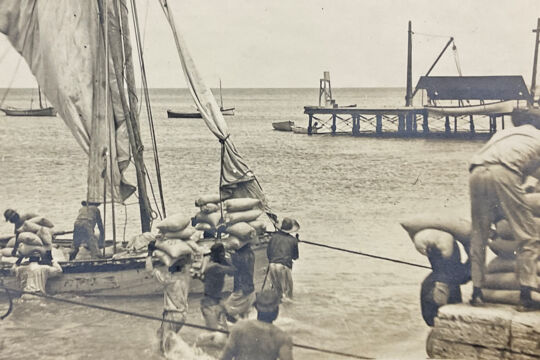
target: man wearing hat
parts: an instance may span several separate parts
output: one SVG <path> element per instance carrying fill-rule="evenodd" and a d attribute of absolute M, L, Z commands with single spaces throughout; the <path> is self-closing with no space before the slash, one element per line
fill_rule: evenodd
<path fill-rule="evenodd" d="M 257 320 L 244 320 L 237 323 L 232 329 L 226 345 L 220 358 L 222 360 L 248 360 L 252 359 L 265 360 L 292 360 L 292 337 L 276 326 L 272 324 L 279 314 L 279 308 L 280 296 L 273 290 L 267 289 L 257 293 L 255 304 L 258 313 Z"/>
<path fill-rule="evenodd" d="M 82 201 L 80 209 L 76 220 L 74 224 L 72 249 L 69 258 L 71 260 L 75 259 L 79 251 L 79 248 L 84 242 L 90 251 L 92 258 L 101 258 L 102 256 L 99 251 L 99 245 L 104 246 L 104 238 L 105 234 L 101 215 L 98 207 L 101 203 Z M 94 229 L 96 224 L 100 233 L 99 235 L 99 239 L 95 236 Z"/>
<path fill-rule="evenodd" d="M 520 296 L 521 310 L 540 309 L 540 303 L 533 300 L 530 292 L 538 287 L 538 280 L 536 274 L 536 264 L 540 249 L 540 233 L 536 227 L 531 208 L 527 203 L 525 197 L 525 190 L 522 186 L 523 181 L 528 175 L 540 179 L 540 116 L 537 110 L 516 109 L 512 114 L 513 127 L 498 131 L 470 160 L 469 177 L 472 228 L 471 237 L 471 269 L 473 288 L 471 304 L 478 305 L 484 303 L 482 289 L 485 278 L 485 268 L 486 246 L 491 230 L 491 224 L 503 216 L 509 223 L 514 238 L 520 242 L 517 258 L 516 272 L 520 285 Z"/>
<path fill-rule="evenodd" d="M 269 263 L 268 274 L 272 286 L 280 296 L 282 298 L 292 299 L 293 295 L 292 264 L 294 260 L 298 259 L 299 255 L 298 246 L 298 239 L 290 234 L 297 231 L 300 227 L 297 221 L 286 216 L 282 221 L 277 224 L 278 231 L 272 234 L 271 239 L 267 247 L 267 255 Z"/>
<path fill-rule="evenodd" d="M 16 211 L 12 209 L 5 209 L 4 214 L 5 220 L 13 224 L 14 224 L 14 233 L 16 233 L 18 228 L 22 226 L 25 221 L 33 218 L 39 216 L 36 214 L 32 213 L 20 214 Z"/>
<path fill-rule="evenodd" d="M 40 264 L 40 252 L 37 250 L 33 250 L 29 255 L 29 263 L 26 265 L 19 265 L 18 262 L 11 267 L 11 272 L 16 276 L 20 289 L 25 292 L 46 295 L 46 283 L 49 278 L 57 276 L 62 273 L 62 268 L 55 259 L 51 259 L 51 265 Z M 21 298 L 25 299 L 36 298 L 30 294 L 23 294 Z"/>

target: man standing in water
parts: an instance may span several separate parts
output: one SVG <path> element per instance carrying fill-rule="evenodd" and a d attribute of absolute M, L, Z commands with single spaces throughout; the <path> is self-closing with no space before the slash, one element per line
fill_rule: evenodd
<path fill-rule="evenodd" d="M 86 243 L 91 253 L 92 258 L 99 258 L 103 257 L 99 251 L 99 245 L 104 246 L 104 240 L 105 234 L 101 215 L 98 207 L 101 203 L 82 201 L 81 203 L 82 207 L 79 211 L 77 218 L 74 224 L 72 250 L 68 259 L 72 260 L 76 257 L 79 251 L 79 247 L 84 243 Z M 100 233 L 99 236 L 99 241 L 94 233 L 94 229 L 96 224 Z"/>
<path fill-rule="evenodd" d="M 146 259 L 145 267 L 146 271 L 151 273 L 159 283 L 163 285 L 164 289 L 164 293 L 163 322 L 158 330 L 158 336 L 160 344 L 160 350 L 165 354 L 170 348 L 168 339 L 171 333 L 177 333 L 181 330 L 187 314 L 188 308 L 188 302 L 189 286 L 191 277 L 189 269 L 191 260 L 191 256 L 183 256 L 177 259 L 172 259 L 171 264 L 168 268 L 161 266 L 158 268 L 153 268 L 152 255 L 155 249 L 155 241 L 148 244 L 148 255 Z"/>
<path fill-rule="evenodd" d="M 253 280 L 254 276 L 255 256 L 250 243 L 248 242 L 244 244 L 232 254 L 232 264 L 235 268 L 233 286 L 233 291 L 228 298 L 224 301 L 223 305 L 226 311 L 228 319 L 232 321 L 237 321 L 238 319 L 247 317 L 255 300 L 254 284 Z"/>
<path fill-rule="evenodd" d="M 29 254 L 29 265 L 19 265 L 17 262 L 11 269 L 12 274 L 16 276 L 21 291 L 41 295 L 46 295 L 46 283 L 49 278 L 57 276 L 62 273 L 62 269 L 56 260 L 51 258 L 52 265 L 44 265 L 39 263 L 40 259 L 40 252 L 36 250 Z M 21 298 L 24 299 L 34 299 L 35 297 L 30 294 L 23 294 Z"/>
<path fill-rule="evenodd" d="M 473 157 L 470 163 L 470 176 L 469 180 L 470 190 L 472 223 L 471 246 L 471 267 L 473 286 L 471 304 L 478 305 L 483 303 L 482 285 L 484 281 L 486 246 L 490 231 L 491 224 L 500 217 L 506 218 L 510 224 L 514 238 L 520 242 L 517 258 L 517 274 L 520 285 L 520 303 L 522 309 L 540 309 L 540 303 L 531 299 L 531 290 L 537 288 L 536 264 L 540 249 L 540 234 L 535 225 L 531 208 L 525 201 L 525 191 L 521 185 L 527 176 L 540 177 L 540 115 L 530 110 L 513 110 L 512 121 L 515 127 L 498 131 Z"/>
<path fill-rule="evenodd" d="M 279 314 L 279 307 L 280 297 L 274 290 L 264 290 L 257 294 L 255 305 L 258 313 L 257 320 L 247 320 L 239 321 L 232 329 L 229 338 L 221 356 L 220 360 L 249 360 L 253 359 L 264 360 L 292 360 L 292 338 L 282 330 L 272 324 Z"/>
<path fill-rule="evenodd" d="M 227 323 L 225 317 L 225 309 L 221 304 L 222 292 L 224 285 L 225 275 L 233 275 L 235 270 L 234 266 L 230 265 L 225 258 L 225 249 L 222 243 L 215 243 L 211 248 L 210 261 L 204 270 L 204 296 L 201 302 L 201 311 L 205 320 L 205 325 L 210 328 L 222 330 L 227 330 Z M 226 338 L 225 334 L 217 333 L 204 334 L 196 341 L 200 344 L 207 343 L 219 344 L 224 342 L 221 338 Z"/>
<path fill-rule="evenodd" d="M 290 218 L 286 217 L 277 225 L 278 231 L 272 234 L 271 238 L 267 247 L 267 255 L 269 262 L 268 273 L 272 286 L 282 298 L 292 299 L 293 295 L 292 264 L 294 260 L 298 259 L 299 255 L 298 246 L 298 240 L 289 233 L 298 231 L 300 227 L 297 221 Z"/>

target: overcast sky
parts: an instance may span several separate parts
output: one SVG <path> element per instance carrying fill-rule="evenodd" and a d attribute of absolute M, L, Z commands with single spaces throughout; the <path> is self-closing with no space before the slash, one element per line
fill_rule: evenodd
<path fill-rule="evenodd" d="M 406 78 L 407 22 L 411 19 L 413 27 L 413 82 L 428 69 L 451 35 L 455 38 L 463 75 L 523 75 L 528 84 L 531 80 L 534 44 L 533 30 L 540 15 L 540 1 L 534 0 L 323 0 L 168 0 L 176 16 L 176 21 L 204 78 L 211 87 L 216 87 L 221 77 L 224 87 L 317 87 L 323 71 L 331 71 L 332 87 L 404 87 Z M 186 87 L 170 30 L 157 0 L 137 0 L 141 27 L 145 37 L 145 58 L 149 87 Z M 0 57 L 8 50 L 0 65 L 0 87 L 7 87 L 18 62 L 18 57 L 3 35 L 0 39 Z M 457 75 L 453 52 L 449 50 L 432 75 Z M 36 82 L 22 63 L 13 82 L 13 87 L 34 87 Z"/>

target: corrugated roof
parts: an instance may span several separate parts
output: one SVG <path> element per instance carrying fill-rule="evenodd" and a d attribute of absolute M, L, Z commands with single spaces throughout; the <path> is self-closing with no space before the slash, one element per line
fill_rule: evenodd
<path fill-rule="evenodd" d="M 530 95 L 522 76 L 428 76 L 430 77 L 421 76 L 416 89 L 426 89 L 429 99 L 436 100 L 530 100 Z"/>

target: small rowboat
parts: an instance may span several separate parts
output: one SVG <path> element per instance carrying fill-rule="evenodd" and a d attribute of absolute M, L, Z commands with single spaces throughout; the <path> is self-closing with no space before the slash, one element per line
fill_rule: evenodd
<path fill-rule="evenodd" d="M 294 126 L 294 121 L 282 121 L 280 122 L 273 122 L 272 125 L 275 130 L 282 131 L 292 131 L 292 127 Z"/>

